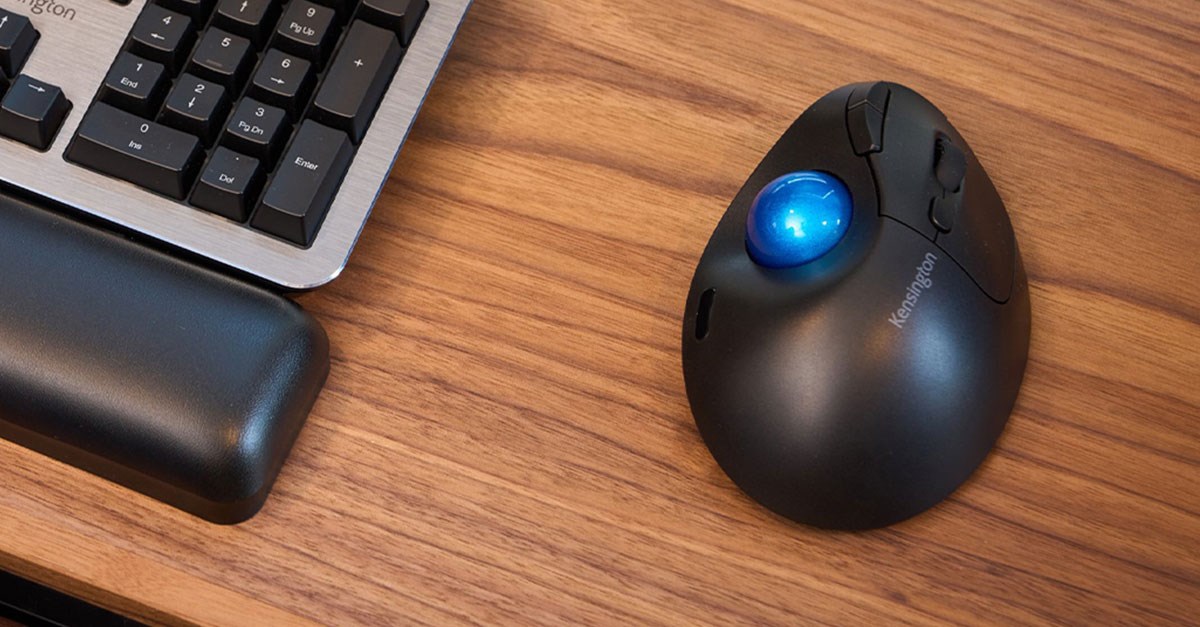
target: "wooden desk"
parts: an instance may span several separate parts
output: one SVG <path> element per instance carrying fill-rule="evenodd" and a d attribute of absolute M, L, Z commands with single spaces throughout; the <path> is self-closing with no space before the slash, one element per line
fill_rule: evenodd
<path fill-rule="evenodd" d="M 331 379 L 263 513 L 240 527 L 213 526 L 20 448 L 0 442 L 0 565 L 148 621 L 203 624 L 336 623 L 778 623 L 961 622 L 1188 623 L 1200 617 L 1200 63 L 1200 6 L 1193 1 L 1061 3 L 1022 0 L 994 3 L 737 0 L 481 0 L 474 7 L 347 273 L 337 283 L 299 299 L 325 322 L 336 347 Z M 892 529 L 859 534 L 821 532 L 787 523 L 744 498 L 716 467 L 694 429 L 683 392 L 678 344 L 681 310 L 695 261 L 734 192 L 785 127 L 813 100 L 844 83 L 878 77 L 909 84 L 938 104 L 971 142 L 1007 201 L 1031 278 L 1035 321 L 1029 370 L 1015 414 L 995 453 L 970 482 L 941 507 Z"/>

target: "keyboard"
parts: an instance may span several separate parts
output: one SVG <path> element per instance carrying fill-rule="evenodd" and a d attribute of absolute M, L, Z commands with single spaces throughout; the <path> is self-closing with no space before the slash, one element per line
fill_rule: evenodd
<path fill-rule="evenodd" d="M 0 184 L 51 200 L 287 290 L 311 289 L 333 280 L 341 272 L 469 5 L 471 0 L 0 0 Z"/>

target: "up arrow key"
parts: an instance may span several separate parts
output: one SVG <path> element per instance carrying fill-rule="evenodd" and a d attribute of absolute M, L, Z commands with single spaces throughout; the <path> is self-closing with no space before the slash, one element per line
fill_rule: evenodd
<path fill-rule="evenodd" d="M 0 72 L 10 77 L 14 77 L 18 75 L 32 52 L 40 36 L 38 32 L 27 18 L 0 8 Z"/>

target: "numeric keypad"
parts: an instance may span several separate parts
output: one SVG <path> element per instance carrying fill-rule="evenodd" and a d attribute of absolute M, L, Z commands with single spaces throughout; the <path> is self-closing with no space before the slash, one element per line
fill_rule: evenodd
<path fill-rule="evenodd" d="M 67 159 L 163 194 L 301 246 L 310 246 L 403 57 L 406 46 L 428 6 L 428 0 L 159 0 L 148 0 L 68 149 Z"/>

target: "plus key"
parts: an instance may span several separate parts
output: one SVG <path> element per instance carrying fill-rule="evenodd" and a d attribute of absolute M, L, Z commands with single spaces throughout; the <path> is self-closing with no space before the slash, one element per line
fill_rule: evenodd
<path fill-rule="evenodd" d="M 355 21 L 340 48 L 314 101 L 310 114 L 314 119 L 347 132 L 355 145 L 361 141 L 401 60 L 402 49 L 393 32 L 361 21 Z"/>

